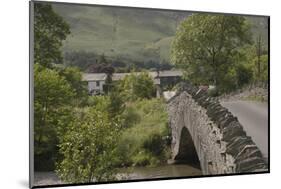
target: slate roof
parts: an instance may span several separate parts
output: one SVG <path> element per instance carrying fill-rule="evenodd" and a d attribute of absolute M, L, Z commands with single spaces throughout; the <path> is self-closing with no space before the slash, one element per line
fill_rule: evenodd
<path fill-rule="evenodd" d="M 104 73 L 84 73 L 83 76 L 83 80 L 86 81 L 102 81 L 106 80 L 106 74 Z M 183 75 L 182 71 L 176 70 L 166 70 L 164 71 L 160 71 L 159 73 L 159 77 L 174 77 L 181 76 Z M 132 73 L 114 73 L 112 77 L 112 80 L 116 81 L 119 80 L 124 79 L 126 75 L 130 75 Z M 157 72 L 148 72 L 150 76 L 154 79 L 158 74 Z M 136 75 L 140 74 L 142 72 L 135 72 Z"/>
<path fill-rule="evenodd" d="M 106 74 L 104 73 L 84 73 L 82 76 L 82 80 L 87 81 L 102 81 L 106 80 Z"/>

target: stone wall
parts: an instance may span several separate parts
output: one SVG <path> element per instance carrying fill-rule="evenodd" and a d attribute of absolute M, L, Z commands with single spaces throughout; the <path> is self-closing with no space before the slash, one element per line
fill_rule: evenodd
<path fill-rule="evenodd" d="M 193 143 L 199 159 L 202 172 L 205 175 L 214 174 L 237 173 L 256 172 L 267 171 L 268 167 L 263 158 L 261 152 L 249 136 L 247 136 L 242 126 L 234 116 L 225 108 L 221 106 L 217 99 L 208 96 L 205 91 L 197 88 L 187 83 L 183 83 L 176 95 L 169 100 L 167 105 L 169 114 L 170 125 L 172 133 L 172 159 L 177 160 L 181 158 L 179 154 L 191 154 L 192 148 L 189 141 L 193 141 Z M 189 136 L 191 140 L 181 140 L 183 131 L 187 129 Z"/>

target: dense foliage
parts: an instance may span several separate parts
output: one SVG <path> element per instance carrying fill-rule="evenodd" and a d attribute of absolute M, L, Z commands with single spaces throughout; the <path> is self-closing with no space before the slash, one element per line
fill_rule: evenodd
<path fill-rule="evenodd" d="M 34 79 L 34 162 L 35 171 L 54 171 L 55 169 L 62 180 L 68 182 L 85 182 L 113 179 L 113 174 L 114 170 L 112 165 L 113 159 L 114 148 L 121 124 L 121 118 L 117 116 L 123 112 L 121 101 L 117 101 L 118 97 L 112 92 L 106 97 L 102 98 L 90 99 L 87 93 L 86 83 L 82 82 L 82 74 L 78 68 L 60 66 L 53 64 L 62 62 L 60 48 L 63 40 L 69 32 L 69 27 L 53 10 L 51 5 L 43 3 L 35 3 L 35 44 Z"/>
<path fill-rule="evenodd" d="M 76 110 L 74 121 L 69 125 L 69 129 L 60 137 L 61 141 L 59 146 L 61 154 L 63 155 L 63 159 L 58 163 L 57 170 L 58 175 L 66 182 L 73 182 L 77 183 L 110 180 L 114 179 L 113 159 L 116 155 L 115 148 L 120 129 L 120 121 L 116 118 L 110 118 L 107 112 L 102 109 L 100 110 L 96 108 L 87 108 L 80 110 Z"/>
<path fill-rule="evenodd" d="M 120 137 L 118 144 L 117 152 L 118 154 L 116 164 L 119 166 L 153 166 L 165 163 L 169 157 L 169 139 L 170 135 L 167 123 L 168 123 L 168 118 L 167 113 L 165 107 L 165 102 L 161 99 L 154 99 L 156 98 L 150 100 L 146 99 L 134 101 L 129 104 L 124 114 L 126 127 L 123 131 Z"/>
<path fill-rule="evenodd" d="M 90 182 L 94 179 L 100 181 L 102 180 L 113 179 L 113 162 L 116 143 L 121 126 L 123 122 L 120 116 L 124 110 L 123 101 L 117 93 L 113 91 L 107 96 L 90 97 L 86 95 L 87 100 L 85 101 L 85 96 L 76 90 L 84 86 L 79 73 L 75 69 L 69 68 L 61 70 L 47 68 L 39 65 L 35 65 L 34 70 L 34 82 L 35 94 L 34 98 L 35 118 L 34 124 L 35 148 L 35 170 L 54 170 L 56 163 L 57 165 L 56 169 L 62 180 L 69 182 Z"/>
<path fill-rule="evenodd" d="M 149 99 L 153 97 L 155 97 L 156 91 L 154 84 L 152 79 L 147 72 L 143 72 L 139 74 L 130 73 L 132 74 L 126 76 L 119 84 L 119 89 L 122 95 L 127 100 L 132 100 L 141 99 L 145 99 L 143 98 Z"/>
<path fill-rule="evenodd" d="M 137 61 L 134 59 L 129 59 L 126 57 L 111 57 L 106 55 L 108 54 L 97 54 L 93 52 L 77 51 L 75 51 L 65 52 L 64 57 L 65 61 L 65 65 L 70 66 L 74 66 L 79 67 L 82 71 L 92 73 L 97 73 L 104 72 L 101 70 L 105 67 L 114 67 L 115 71 L 115 72 L 119 73 L 130 72 L 134 70 L 136 71 L 149 70 L 167 70 L 173 68 L 173 64 L 172 66 L 168 61 L 164 60 L 158 61 L 153 60 L 141 61 Z M 104 59 L 107 61 L 102 61 L 102 59 Z"/>
<path fill-rule="evenodd" d="M 226 91 L 236 85 L 236 65 L 239 61 L 239 49 L 245 45 L 251 43 L 252 37 L 251 39 L 250 27 L 247 23 L 244 17 L 236 16 L 215 15 L 199 14 L 194 14 L 185 20 L 184 20 L 177 31 L 175 40 L 174 40 L 172 48 L 172 60 L 175 65 L 185 70 L 187 78 L 197 84 L 209 84 L 216 85 L 222 91 Z"/>
<path fill-rule="evenodd" d="M 35 64 L 34 71 L 34 133 L 34 140 L 35 160 L 39 160 L 35 162 L 35 169 L 49 169 L 54 167 L 54 160 L 57 156 L 57 150 L 56 146 L 58 142 L 56 132 L 57 124 L 63 115 L 66 110 L 61 107 L 68 105 L 73 99 L 75 94 L 69 83 L 67 82 L 65 78 L 59 75 L 56 71 L 36 65 Z M 41 164 L 43 158 L 49 165 L 48 167 L 45 163 Z"/>
<path fill-rule="evenodd" d="M 268 80 L 268 72 L 269 72 L 268 68 L 269 64 L 268 57 L 268 51 L 263 41 L 259 44 L 258 43 L 258 39 L 255 39 L 255 43 L 253 45 L 247 46 L 240 51 L 242 51 L 244 55 L 243 58 L 244 58 L 242 62 L 247 69 L 251 70 L 252 74 L 252 81 L 257 82 L 267 82 Z"/>
<path fill-rule="evenodd" d="M 51 5 L 46 3 L 35 3 L 34 10 L 34 52 L 35 56 L 34 58 L 34 62 L 46 66 L 50 67 L 51 63 L 62 63 L 62 57 L 60 49 L 61 45 L 62 47 L 62 42 L 70 32 L 69 26 L 63 19 L 63 18 L 54 12 Z"/>
<path fill-rule="evenodd" d="M 76 99 L 77 98 L 81 98 L 85 97 L 85 96 L 87 92 L 87 88 L 86 83 L 82 81 L 82 74 L 78 68 L 72 67 L 68 67 L 58 70 L 60 75 L 64 77 L 69 83 L 70 84 L 72 89 L 74 89 Z"/>

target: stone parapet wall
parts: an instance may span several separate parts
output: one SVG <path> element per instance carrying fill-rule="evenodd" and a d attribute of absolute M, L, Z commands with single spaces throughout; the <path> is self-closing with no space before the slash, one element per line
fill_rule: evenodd
<path fill-rule="evenodd" d="M 232 115 L 226 108 L 222 107 L 217 99 L 208 96 L 206 92 L 188 83 L 181 84 L 181 86 L 176 95 L 169 100 L 167 104 L 169 114 L 170 126 L 172 133 L 172 157 L 175 161 L 180 152 L 189 149 L 181 149 L 180 144 L 182 131 L 184 127 L 188 129 L 193 142 L 199 159 L 201 168 L 204 175 L 215 174 L 237 173 L 258 172 L 268 171 L 268 167 L 262 156 L 261 152 L 256 145 L 243 129 L 237 118 Z"/>

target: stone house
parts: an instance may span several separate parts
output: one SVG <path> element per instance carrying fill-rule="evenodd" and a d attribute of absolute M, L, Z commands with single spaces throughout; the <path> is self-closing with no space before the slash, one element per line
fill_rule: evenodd
<path fill-rule="evenodd" d="M 181 76 L 184 74 L 180 71 L 176 70 L 165 70 L 167 71 L 149 72 L 148 72 L 151 77 L 152 78 L 157 89 L 157 95 L 158 97 L 162 95 L 162 92 L 164 88 L 165 90 L 165 86 L 169 85 L 173 86 L 179 82 L 180 80 L 181 82 Z M 83 76 L 83 80 L 88 82 L 88 90 L 90 95 L 97 95 L 104 94 L 104 87 L 107 76 L 106 73 L 84 73 Z M 128 75 L 132 74 L 130 73 L 114 73 L 112 76 L 112 80 L 115 81 L 121 80 L 125 78 L 127 74 Z M 136 76 L 142 72 L 135 72 Z"/>

